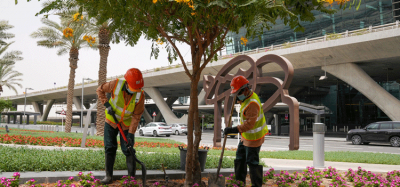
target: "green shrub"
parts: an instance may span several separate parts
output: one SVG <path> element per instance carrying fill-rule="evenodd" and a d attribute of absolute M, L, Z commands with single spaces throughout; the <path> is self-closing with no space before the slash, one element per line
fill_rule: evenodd
<path fill-rule="evenodd" d="M 286 48 L 284 49 L 289 48 L 293 47 L 291 43 L 289 42 L 285 42 L 287 43 L 282 44 L 283 48 Z"/>
<path fill-rule="evenodd" d="M 65 125 L 65 121 L 64 123 L 60 122 L 46 121 L 37 121 L 36 124 L 52 125 L 59 125 L 61 126 L 62 124 Z M 80 126 L 79 123 L 72 123 L 72 126 Z M 34 123 L 33 121 L 29 121 L 29 124 L 34 124 Z"/>
<path fill-rule="evenodd" d="M 156 72 L 162 70 L 159 68 L 155 68 L 154 71 Z"/>
<path fill-rule="evenodd" d="M 327 39 L 329 40 L 333 40 L 342 38 L 342 35 L 337 33 L 331 33 L 327 34 Z"/>
<path fill-rule="evenodd" d="M 54 150 L 34 149 L 23 147 L 18 148 L 5 146 L 0 146 L 0 157 L 2 158 L 2 162 L 0 162 L 0 172 L 29 171 L 83 171 L 104 170 L 104 150 L 67 150 L 63 151 L 59 149 Z M 162 169 L 161 164 L 162 162 L 167 169 L 180 169 L 180 155 L 175 153 L 136 153 L 139 160 L 146 164 L 146 169 L 151 170 Z M 127 170 L 126 159 L 122 152 L 118 150 L 114 168 L 116 170 Z M 216 168 L 219 161 L 219 156 L 207 156 L 206 168 Z M 233 168 L 234 164 L 234 157 L 225 157 L 222 164 L 222 168 Z M 141 165 L 137 164 L 137 169 L 141 169 Z"/>

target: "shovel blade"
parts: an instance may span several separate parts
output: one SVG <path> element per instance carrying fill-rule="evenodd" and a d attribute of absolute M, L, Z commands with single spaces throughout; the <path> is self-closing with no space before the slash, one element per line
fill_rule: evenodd
<path fill-rule="evenodd" d="M 208 185 L 210 187 L 225 187 L 225 177 L 219 177 L 215 174 L 209 174 Z"/>

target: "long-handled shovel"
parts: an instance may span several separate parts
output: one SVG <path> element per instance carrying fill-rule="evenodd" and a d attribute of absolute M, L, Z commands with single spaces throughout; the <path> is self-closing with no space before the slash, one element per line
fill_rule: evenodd
<path fill-rule="evenodd" d="M 221 155 L 220 157 L 218 166 L 217 171 L 217 175 L 215 176 L 215 181 L 212 180 L 214 177 L 211 177 L 209 181 L 209 186 L 213 187 L 218 186 L 220 187 L 225 185 L 225 181 L 220 181 L 224 184 L 220 184 L 218 181 L 221 167 L 224 153 L 225 145 L 226 145 L 227 135 L 224 136 L 224 141 L 223 143 Z M 226 127 L 231 127 L 231 119 L 233 114 L 234 108 L 236 101 L 236 95 L 233 100 L 232 106 L 231 108 L 231 112 L 229 117 L 228 126 Z"/>
<path fill-rule="evenodd" d="M 115 113 L 112 113 L 114 120 L 117 124 L 117 126 L 119 130 L 121 135 L 126 143 L 127 148 L 129 152 L 133 155 L 134 161 L 138 162 L 141 166 L 142 170 L 142 175 L 143 187 L 147 186 L 146 185 L 146 171 L 147 171 L 144 163 L 137 159 L 135 152 L 133 148 L 132 142 L 130 138 L 128 142 L 128 140 L 125 135 L 121 127 L 120 123 L 117 118 L 116 119 Z"/>

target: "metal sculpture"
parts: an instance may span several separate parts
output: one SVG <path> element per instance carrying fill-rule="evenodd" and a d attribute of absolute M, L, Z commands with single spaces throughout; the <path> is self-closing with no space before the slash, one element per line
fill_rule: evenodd
<path fill-rule="evenodd" d="M 247 78 L 253 90 L 258 94 L 260 91 L 262 84 L 274 84 L 278 89 L 263 105 L 264 114 L 267 112 L 280 101 L 288 105 L 290 117 L 290 139 L 289 150 L 299 150 L 299 104 L 296 98 L 290 96 L 288 90 L 294 74 L 294 70 L 292 65 L 289 60 L 281 56 L 272 54 L 268 54 L 255 61 L 250 56 L 244 55 L 237 56 L 224 65 L 216 76 L 204 75 L 203 80 L 203 87 L 206 92 L 205 101 L 206 99 L 206 104 L 214 104 L 214 146 L 219 147 L 221 146 L 221 118 L 222 102 L 224 102 L 224 116 L 229 116 L 231 110 L 228 106 L 232 106 L 233 98 L 229 96 L 231 89 L 229 85 L 234 76 L 241 75 Z M 283 81 L 280 79 L 275 77 L 263 76 L 262 67 L 270 63 L 275 63 L 279 65 L 285 73 L 285 77 Z M 237 73 L 233 75 L 228 73 L 242 62 L 248 62 L 251 67 L 247 70 L 239 69 Z M 225 118 L 225 124 L 228 124 L 228 118 Z"/>

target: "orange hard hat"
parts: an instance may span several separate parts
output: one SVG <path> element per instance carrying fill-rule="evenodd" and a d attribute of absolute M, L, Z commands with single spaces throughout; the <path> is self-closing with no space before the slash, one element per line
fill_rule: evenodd
<path fill-rule="evenodd" d="M 126 81 L 128 84 L 129 89 L 132 91 L 139 92 L 144 85 L 144 82 L 142 74 L 140 70 L 136 68 L 130 68 L 126 73 L 124 77 Z"/>
<path fill-rule="evenodd" d="M 236 93 L 245 85 L 249 83 L 249 82 L 244 76 L 238 75 L 240 76 L 235 76 L 232 81 L 230 85 L 232 90 L 231 89 L 231 94 L 235 94 Z"/>

